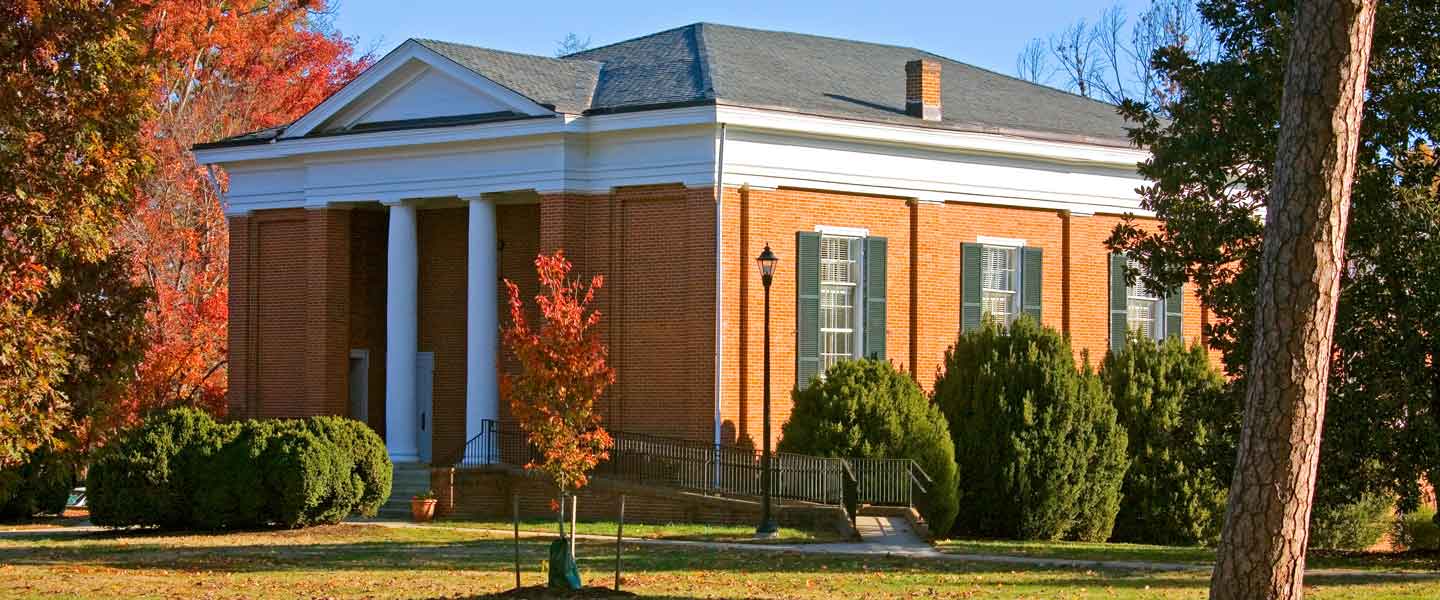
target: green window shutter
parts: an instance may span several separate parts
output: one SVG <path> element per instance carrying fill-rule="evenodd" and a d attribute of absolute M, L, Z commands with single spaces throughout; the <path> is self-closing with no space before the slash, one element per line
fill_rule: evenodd
<path fill-rule="evenodd" d="M 1124 347 L 1128 329 L 1127 296 L 1127 284 L 1125 276 L 1127 260 L 1123 254 L 1114 253 L 1109 255 L 1110 321 L 1109 331 L 1110 335 L 1110 349 L 1115 352 Z"/>
<path fill-rule="evenodd" d="M 1022 313 L 1029 315 L 1037 323 L 1041 323 L 1043 284 L 1043 252 L 1041 248 L 1024 247 L 1020 249 L 1021 255 L 1021 288 L 1020 292 Z"/>
<path fill-rule="evenodd" d="M 864 240 L 865 247 L 864 252 L 865 267 L 864 284 L 864 323 L 863 358 L 886 359 L 887 311 L 887 239 L 883 237 L 869 237 Z"/>
<path fill-rule="evenodd" d="M 1183 297 L 1183 284 L 1171 289 L 1165 297 L 1165 331 L 1167 336 L 1182 337 Z"/>
<path fill-rule="evenodd" d="M 982 321 L 982 248 L 980 244 L 966 243 L 962 245 L 962 267 L 961 280 L 962 287 L 961 332 L 966 332 L 978 330 Z"/>
<path fill-rule="evenodd" d="M 820 234 L 813 232 L 797 232 L 797 291 L 796 330 L 797 334 L 796 359 L 796 388 L 801 389 L 807 388 L 811 380 L 819 374 L 819 349 L 820 275 L 819 260 Z"/>

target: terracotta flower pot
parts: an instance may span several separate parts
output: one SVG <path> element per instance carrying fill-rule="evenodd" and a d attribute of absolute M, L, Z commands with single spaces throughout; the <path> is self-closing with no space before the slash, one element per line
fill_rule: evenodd
<path fill-rule="evenodd" d="M 411 503 L 412 517 L 415 522 L 430 522 L 434 517 L 436 506 L 438 501 L 434 498 L 412 498 Z"/>

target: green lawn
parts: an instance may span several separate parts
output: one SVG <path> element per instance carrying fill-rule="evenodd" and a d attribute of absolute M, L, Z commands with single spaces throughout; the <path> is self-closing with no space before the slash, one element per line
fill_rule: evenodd
<path fill-rule="evenodd" d="M 944 540 L 936 544 L 941 551 L 958 554 L 1000 554 L 1005 555 L 1104 561 L 1140 561 L 1174 563 L 1189 563 L 1206 566 L 1213 562 L 1215 552 L 1214 548 L 1111 543 L 987 540 Z M 1311 568 L 1334 568 L 1388 571 L 1396 570 L 1428 572 L 1440 572 L 1440 553 L 1371 553 L 1326 551 L 1310 551 L 1306 565 Z"/>
<path fill-rule="evenodd" d="M 847 541 L 836 532 L 828 533 L 781 527 L 778 537 L 771 540 L 760 541 L 754 539 L 755 525 L 713 525 L 674 523 L 670 524 L 641 524 L 625 523 L 624 536 L 630 538 L 691 540 L 757 543 L 811 543 Z M 512 521 L 463 520 L 442 519 L 431 524 L 437 526 L 512 531 Z M 617 525 L 615 521 L 579 521 L 576 526 L 579 533 L 584 534 L 612 536 L 616 534 Z M 553 533 L 557 531 L 557 522 L 547 519 L 523 519 L 520 524 L 520 530 Z"/>
<path fill-rule="evenodd" d="M 0 538 L 0 598 L 458 598 L 505 590 L 513 584 L 510 540 L 481 532 L 442 528 L 388 528 L 364 525 L 343 525 L 302 530 L 200 535 L 137 533 Z M 677 598 L 1082 598 L 1205 598 L 1207 581 L 1203 572 L 1162 573 L 1023 567 L 943 561 L 820 556 L 760 551 L 718 551 L 630 544 L 624 547 L 626 588 L 646 597 Z M 1310 598 L 1434 598 L 1440 595 L 1440 578 L 1406 579 L 1369 576 L 1307 577 Z M 610 583 L 614 545 L 583 542 L 577 554 L 588 583 L 602 585 Z M 523 580 L 527 586 L 541 583 L 545 540 L 522 541 Z"/>

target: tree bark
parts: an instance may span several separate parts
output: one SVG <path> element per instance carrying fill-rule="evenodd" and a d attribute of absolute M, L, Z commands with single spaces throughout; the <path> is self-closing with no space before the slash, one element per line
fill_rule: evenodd
<path fill-rule="evenodd" d="M 1218 600 L 1294 599 L 1303 598 L 1303 572 L 1325 404 L 1336 306 L 1344 256 L 1344 245 L 1377 0 L 1303 0 L 1297 3 L 1292 44 L 1287 62 L 1273 186 L 1268 207 L 1256 309 L 1254 349 L 1249 367 L 1242 436 L 1209 597 Z"/>

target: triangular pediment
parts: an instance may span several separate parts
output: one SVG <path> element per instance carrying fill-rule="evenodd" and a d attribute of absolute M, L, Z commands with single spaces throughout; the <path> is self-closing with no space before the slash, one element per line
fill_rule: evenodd
<path fill-rule="evenodd" d="M 287 138 L 380 129 L 390 127 L 403 128 L 472 117 L 552 114 L 549 109 L 414 42 L 408 42 L 368 69 L 353 81 L 296 122 L 282 136 Z"/>

